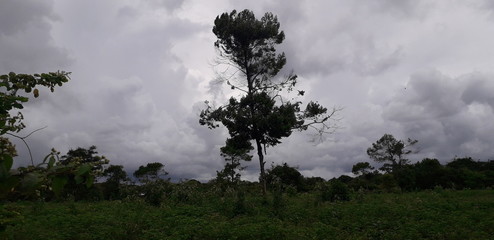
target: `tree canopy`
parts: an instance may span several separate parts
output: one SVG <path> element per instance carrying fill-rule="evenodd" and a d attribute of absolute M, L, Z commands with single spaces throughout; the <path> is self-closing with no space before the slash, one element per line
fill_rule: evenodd
<path fill-rule="evenodd" d="M 369 162 L 358 162 L 357 164 L 353 165 L 352 169 L 352 173 L 356 175 L 365 175 L 367 174 L 375 168 L 371 166 Z"/>
<path fill-rule="evenodd" d="M 153 180 L 153 181 L 158 179 L 163 175 L 167 175 L 168 173 L 164 170 L 164 166 L 163 164 L 158 162 L 153 162 L 155 163 L 149 163 L 145 166 L 140 166 L 133 174 L 135 177 L 144 182 L 147 182 Z"/>
<path fill-rule="evenodd" d="M 76 162 L 80 164 L 90 164 L 93 171 L 97 171 L 99 174 L 103 174 L 103 165 L 109 163 L 105 156 L 97 156 L 98 152 L 96 151 L 97 147 L 93 145 L 88 148 L 84 148 L 78 147 L 79 148 L 69 150 L 66 155 L 61 157 L 60 163 L 66 165 L 70 163 Z"/>
<path fill-rule="evenodd" d="M 377 162 L 384 163 L 382 170 L 389 171 L 399 168 L 409 163 L 409 160 L 404 157 L 412 152 L 412 150 L 408 148 L 419 142 L 417 140 L 407 139 L 406 141 L 400 140 L 395 139 L 393 135 L 389 134 L 384 134 L 380 139 L 373 143 L 371 147 L 367 149 L 367 153 L 369 157 Z"/>

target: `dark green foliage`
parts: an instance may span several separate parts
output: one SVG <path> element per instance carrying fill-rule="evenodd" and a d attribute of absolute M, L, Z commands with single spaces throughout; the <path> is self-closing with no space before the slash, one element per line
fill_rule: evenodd
<path fill-rule="evenodd" d="M 105 156 L 97 156 L 98 152 L 96 151 L 97 147 L 93 145 L 88 148 L 83 148 L 79 147 L 74 150 L 72 149 L 68 151 L 66 155 L 62 156 L 59 162 L 64 165 L 68 165 L 69 163 L 84 164 L 91 164 L 92 170 L 99 175 L 101 175 L 103 171 L 104 165 L 109 163 Z"/>
<path fill-rule="evenodd" d="M 447 171 L 448 176 L 451 180 L 454 188 L 459 189 L 468 188 L 473 189 L 477 189 L 487 187 L 492 187 L 494 182 L 494 161 L 489 161 L 485 162 L 475 161 L 469 157 L 463 158 L 457 158 L 450 162 L 446 165 Z"/>
<path fill-rule="evenodd" d="M 20 112 L 13 116 L 11 114 L 11 110 L 18 109 L 23 109 L 23 103 L 27 102 L 29 98 L 22 95 L 18 92 L 30 93 L 33 92 L 33 95 L 36 99 L 39 95 L 39 91 L 37 87 L 41 86 L 49 88 L 53 93 L 55 86 L 61 86 L 69 80 L 68 73 L 61 71 L 55 72 L 36 74 L 18 74 L 11 72 L 5 75 L 0 75 L 0 87 L 3 89 L 0 92 L 0 135 L 3 135 L 9 132 L 18 132 L 24 128 L 23 117 Z"/>
<path fill-rule="evenodd" d="M 234 217 L 235 216 L 242 215 L 246 213 L 247 213 L 247 207 L 245 201 L 245 192 L 242 190 L 237 190 L 236 193 L 236 197 L 235 204 L 233 210 Z"/>
<path fill-rule="evenodd" d="M 77 172 L 60 172 L 60 174 L 54 178 L 53 183 L 55 188 L 61 188 L 60 193 L 56 193 L 59 190 L 55 190 L 56 196 L 58 198 L 72 198 L 75 200 L 97 200 L 103 197 L 100 189 L 95 188 L 92 184 L 98 176 L 102 176 L 103 172 L 103 167 L 110 162 L 106 157 L 97 155 L 96 146 L 92 146 L 87 149 L 79 147 L 75 150 L 69 150 L 66 155 L 61 157 L 57 165 L 61 168 L 68 168 L 77 167 Z M 92 183 L 90 184 L 83 184 L 85 183 Z"/>
<path fill-rule="evenodd" d="M 411 191 L 416 189 L 416 178 L 417 180 L 415 168 L 411 166 L 406 165 L 408 166 L 403 166 L 400 168 L 394 170 L 392 174 L 397 183 L 401 190 L 407 191 Z"/>
<path fill-rule="evenodd" d="M 332 180 L 328 182 L 321 185 L 319 190 L 320 192 L 320 197 L 321 201 L 325 202 L 328 201 L 332 202 L 339 201 L 349 201 L 350 199 L 350 191 L 347 185 L 344 183 L 338 180 Z"/>
<path fill-rule="evenodd" d="M 348 184 L 351 180 L 352 182 L 353 178 L 349 176 L 345 175 L 342 175 L 336 179 L 343 183 Z"/>
<path fill-rule="evenodd" d="M 494 179 L 493 161 L 482 162 L 480 161 L 475 161 L 470 158 L 458 158 L 445 165 L 441 165 L 437 159 L 431 159 L 427 158 L 414 164 L 405 165 L 396 169 L 391 173 L 381 174 L 376 171 L 359 176 L 347 183 L 355 190 L 362 188 L 368 190 L 380 190 L 389 192 L 402 191 L 411 191 L 433 189 L 437 188 L 456 189 L 479 189 L 493 187 Z"/>
<path fill-rule="evenodd" d="M 446 164 L 446 166 L 452 169 L 467 169 L 475 171 L 483 170 L 483 164 L 475 161 L 470 157 L 466 157 L 462 158 L 456 158 L 452 161 Z"/>
<path fill-rule="evenodd" d="M 200 204 L 204 199 L 205 194 L 204 193 L 204 189 L 201 183 L 195 180 L 190 180 L 176 184 L 170 184 L 171 188 L 171 192 L 168 192 L 169 196 L 165 197 L 170 201 L 171 204 Z"/>
<path fill-rule="evenodd" d="M 302 191 L 304 188 L 304 178 L 296 168 L 290 167 L 287 163 L 283 163 L 283 165 L 278 165 L 273 167 L 267 171 L 266 178 L 267 183 L 269 188 L 273 189 L 279 187 L 282 192 L 289 186 L 293 187 L 297 189 L 297 191 Z"/>
<path fill-rule="evenodd" d="M 166 197 L 170 195 L 173 190 L 172 184 L 168 181 L 163 180 L 159 178 L 158 180 L 146 182 L 145 184 L 140 186 L 135 190 L 139 191 L 134 194 L 136 194 L 144 199 L 146 203 L 148 203 L 154 206 L 159 206 L 166 198 Z"/>
<path fill-rule="evenodd" d="M 13 186 L 2 193 L 1 197 L 11 200 L 25 199 L 36 200 L 43 200 L 60 199 L 69 196 L 79 199 L 93 198 L 99 194 L 90 189 L 93 185 L 96 175 L 92 169 L 91 163 L 83 163 L 75 162 L 67 164 L 61 164 L 58 159 L 59 153 L 52 149 L 52 152 L 44 158 L 43 162 L 35 166 L 19 167 L 15 173 L 10 173 L 9 178 L 14 178 L 18 180 Z"/>
<path fill-rule="evenodd" d="M 399 192 L 400 190 L 397 182 L 393 174 L 385 173 L 387 174 L 378 175 L 375 180 L 377 185 L 379 186 L 379 190 L 386 192 Z"/>
<path fill-rule="evenodd" d="M 215 180 L 216 184 L 218 184 L 224 193 L 227 189 L 235 189 L 239 186 L 241 176 L 240 171 L 244 169 L 241 165 L 241 160 L 250 161 L 252 157 L 247 153 L 248 151 L 242 147 L 226 144 L 228 145 L 221 148 L 222 153 L 221 154 L 224 158 L 226 162 L 223 170 L 217 172 L 217 176 Z M 234 139 L 230 139 L 226 141 L 234 141 Z"/>
<path fill-rule="evenodd" d="M 371 166 L 369 162 L 360 162 L 354 165 L 353 165 L 352 169 L 352 173 L 356 175 L 364 175 L 369 174 L 373 169 L 374 171 L 374 167 Z"/>
<path fill-rule="evenodd" d="M 272 190 L 272 199 L 273 197 L 272 204 L 273 212 L 275 216 L 281 217 L 285 208 L 285 200 L 283 196 L 283 193 L 282 186 L 277 186 L 279 187 L 274 187 L 276 188 Z"/>
<path fill-rule="evenodd" d="M 246 74 L 250 73 L 254 76 L 258 75 L 263 85 L 269 86 L 269 78 L 274 77 L 285 64 L 286 59 L 284 54 L 276 55 L 275 44 L 281 44 L 285 36 L 283 31 L 279 31 L 280 25 L 276 16 L 271 13 L 266 13 L 259 21 L 254 15 L 252 11 L 246 10 L 239 12 L 234 10 L 230 13 L 224 13 L 216 18 L 214 23 L 213 32 L 218 39 L 215 43 L 215 47 L 219 48 L 221 54 L 227 57 L 231 62 L 237 66 L 242 67 Z M 250 62 L 245 61 L 250 60 Z"/>
<path fill-rule="evenodd" d="M 415 181 L 417 189 L 432 189 L 438 186 L 447 187 L 451 187 L 446 178 L 446 171 L 445 167 L 441 165 L 437 159 L 432 159 L 426 158 L 419 162 L 414 165 L 415 175 Z"/>
<path fill-rule="evenodd" d="M 372 147 L 367 149 L 367 153 L 369 157 L 377 162 L 384 163 L 383 167 L 380 169 L 385 171 L 390 172 L 409 164 L 409 160 L 404 157 L 413 151 L 407 148 L 417 143 L 417 140 L 413 140 L 409 139 L 406 141 L 401 140 L 397 140 L 390 134 L 384 134 L 377 142 L 372 144 Z"/>
<path fill-rule="evenodd" d="M 164 169 L 163 170 L 164 166 L 162 163 L 157 162 L 153 163 L 149 163 L 145 166 L 141 166 L 132 174 L 142 182 L 144 182 L 155 181 L 159 179 L 163 176 L 168 174 Z"/>
<path fill-rule="evenodd" d="M 315 190 L 317 186 L 325 182 L 325 181 L 323 178 L 319 177 L 307 177 L 309 178 L 304 178 L 304 190 L 307 191 L 311 191 Z"/>
<path fill-rule="evenodd" d="M 313 204 L 314 195 L 298 195 L 292 198 L 285 198 L 285 209 L 281 217 L 272 216 L 271 206 L 261 205 L 258 196 L 245 194 L 245 203 L 249 210 L 245 213 L 233 217 L 214 205 L 213 201 L 198 204 L 155 207 L 145 203 L 136 201 L 68 202 L 39 204 L 32 202 L 23 202 L 9 203 L 4 206 L 5 213 L 0 211 L 0 220 L 5 230 L 0 233 L 0 239 L 35 239 L 39 240 L 64 239 L 106 239 L 110 240 L 149 239 L 286 239 L 433 239 L 491 239 L 494 234 L 493 226 L 494 222 L 494 192 L 485 190 L 451 191 L 445 190 L 438 193 L 433 191 L 399 194 L 369 194 L 360 202 L 353 201 Z"/>
<path fill-rule="evenodd" d="M 18 109 L 23 109 L 23 105 L 30 99 L 19 92 L 29 93 L 33 92 L 35 98 L 39 97 L 39 91 L 37 87 L 41 86 L 49 88 L 53 93 L 55 86 L 61 86 L 69 80 L 68 75 L 71 73 L 61 72 L 55 72 L 36 74 L 31 75 L 27 74 L 18 74 L 11 72 L 5 75 L 0 75 L 0 151 L 0 199 L 10 196 L 19 194 L 31 197 L 36 188 L 40 186 L 44 176 L 38 172 L 31 171 L 18 174 L 12 174 L 11 169 L 13 162 L 13 157 L 17 155 L 15 148 L 7 138 L 2 135 L 8 135 L 19 138 L 24 141 L 24 138 L 12 134 L 18 132 L 25 128 L 23 121 L 23 116 L 20 111 L 15 115 L 11 115 L 13 110 Z M 53 166 L 54 160 L 46 163 L 49 167 Z M 30 169 L 37 168 L 45 162 L 35 167 L 32 159 L 32 165 Z"/>
<path fill-rule="evenodd" d="M 124 182 L 129 180 L 127 176 L 127 173 L 123 170 L 123 166 L 121 165 L 110 165 L 109 167 L 104 170 L 103 175 L 107 178 L 105 183 L 102 185 L 103 189 L 103 194 L 105 199 L 110 200 L 121 199 L 121 184 Z"/>
<path fill-rule="evenodd" d="M 106 182 L 111 182 L 120 184 L 126 181 L 128 181 L 127 173 L 123 170 L 123 166 L 121 165 L 111 165 L 103 171 L 103 176 L 107 177 Z"/>

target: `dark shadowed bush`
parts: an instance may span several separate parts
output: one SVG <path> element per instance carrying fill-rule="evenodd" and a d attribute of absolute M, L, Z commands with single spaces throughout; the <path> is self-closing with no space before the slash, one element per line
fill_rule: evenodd
<path fill-rule="evenodd" d="M 282 165 L 275 166 L 268 170 L 266 177 L 266 181 L 270 190 L 279 187 L 278 184 L 282 184 L 282 190 L 283 192 L 286 186 L 290 186 L 295 187 L 298 191 L 302 191 L 304 188 L 304 179 L 300 172 L 295 168 L 289 166 L 286 162 Z"/>
<path fill-rule="evenodd" d="M 321 185 L 320 186 L 320 198 L 323 202 L 328 201 L 334 202 L 337 201 L 349 201 L 350 199 L 350 192 L 348 186 L 344 183 L 340 181 L 335 179 Z"/>

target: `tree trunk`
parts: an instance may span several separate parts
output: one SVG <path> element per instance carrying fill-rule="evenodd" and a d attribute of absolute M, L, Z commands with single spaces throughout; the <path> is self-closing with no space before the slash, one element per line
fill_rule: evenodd
<path fill-rule="evenodd" d="M 265 177 L 265 173 L 264 164 L 265 166 L 263 151 L 262 145 L 259 139 L 256 139 L 257 149 L 259 159 L 260 167 L 260 183 L 262 188 L 262 192 L 265 197 L 267 190 L 266 180 Z"/>

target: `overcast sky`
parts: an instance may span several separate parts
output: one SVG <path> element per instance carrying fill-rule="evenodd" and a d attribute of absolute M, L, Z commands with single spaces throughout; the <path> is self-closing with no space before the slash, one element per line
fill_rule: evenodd
<path fill-rule="evenodd" d="M 218 153 L 227 136 L 226 129 L 211 130 L 198 124 L 198 116 L 206 99 L 220 104 L 233 92 L 214 84 L 215 37 L 211 30 L 216 15 L 233 10 L 251 9 L 260 18 L 266 11 L 277 15 L 287 38 L 279 48 L 287 57 L 286 72 L 293 70 L 299 77 L 300 88 L 306 91 L 303 101 L 314 100 L 328 107 L 342 107 L 338 131 L 321 142 L 311 142 L 311 132 L 295 133 L 281 144 L 267 150 L 267 165 L 286 163 L 297 168 L 306 176 L 319 176 L 327 179 L 350 173 L 353 163 L 370 160 L 365 150 L 387 132 L 399 139 L 417 139 L 420 153 L 409 157 L 414 162 L 425 157 L 438 158 L 443 164 L 456 157 L 470 156 L 477 160 L 494 159 L 494 4 L 488 0 L 446 0 L 442 1 L 392 0 L 359 1 L 355 0 L 275 0 L 271 1 L 173 0 L 120 1 L 100 0 L 71 1 L 65 0 L 0 0 L 0 73 L 33 73 L 63 70 L 71 72 L 71 81 L 53 93 L 42 91 L 39 99 L 32 99 L 23 111 L 27 127 L 23 134 L 41 127 L 48 127 L 27 138 L 37 163 L 53 148 L 65 153 L 72 148 L 94 146 L 114 164 L 124 165 L 129 173 L 145 163 L 161 161 L 174 179 L 191 178 L 206 181 L 214 177 L 225 163 Z M 243 174 L 245 180 L 258 179 L 258 162 L 255 158 Z M 17 166 L 29 163 L 26 149 L 21 142 L 15 141 L 20 154 L 16 161 Z"/>

